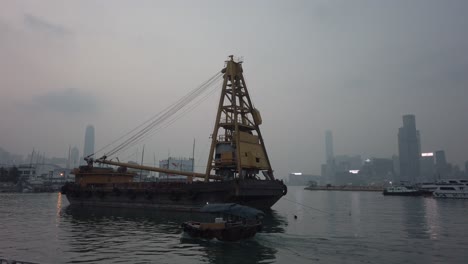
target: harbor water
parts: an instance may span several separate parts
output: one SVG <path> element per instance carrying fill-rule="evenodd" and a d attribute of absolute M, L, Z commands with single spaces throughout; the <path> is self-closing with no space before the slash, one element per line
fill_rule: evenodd
<path fill-rule="evenodd" d="M 183 234 L 179 224 L 192 218 L 190 213 L 157 212 L 146 210 L 131 210 L 96 208 L 71 208 L 66 198 L 59 193 L 30 193 L 24 194 L 0 193 L 0 259 L 10 259 L 40 263 L 468 263 L 468 200 L 439 200 L 428 197 L 385 197 L 380 192 L 330 191 L 312 191 L 299 187 L 289 187 L 288 194 L 281 199 L 265 217 L 263 230 L 252 239 L 231 243 L 192 239 Z"/>

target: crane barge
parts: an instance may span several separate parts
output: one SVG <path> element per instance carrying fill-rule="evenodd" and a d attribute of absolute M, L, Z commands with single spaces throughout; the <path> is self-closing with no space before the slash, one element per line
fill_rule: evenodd
<path fill-rule="evenodd" d="M 108 159 L 109 154 L 113 155 L 130 144 L 139 140 L 151 129 L 181 108 L 193 96 L 185 97 L 148 125 L 105 155 L 97 159 L 86 157 L 87 165 L 74 169 L 75 182 L 66 184 L 62 188 L 62 193 L 65 194 L 71 205 L 120 207 L 131 208 L 152 208 L 164 210 L 179 210 L 184 211 L 197 210 L 207 203 L 237 203 L 261 209 L 270 209 L 287 191 L 287 187 L 283 182 L 274 178 L 273 172 L 260 129 L 262 121 L 259 111 L 253 107 L 243 74 L 242 61 L 236 61 L 232 55 L 225 63 L 225 67 L 196 91 L 201 90 L 218 78 L 222 80 L 222 89 L 212 136 L 212 140 L 205 173 L 187 172 L 121 162 Z M 185 182 L 138 182 L 134 181 L 136 174 L 127 169 L 145 170 L 176 175 L 188 176 Z M 118 167 L 99 167 L 94 164 L 104 164 Z"/>

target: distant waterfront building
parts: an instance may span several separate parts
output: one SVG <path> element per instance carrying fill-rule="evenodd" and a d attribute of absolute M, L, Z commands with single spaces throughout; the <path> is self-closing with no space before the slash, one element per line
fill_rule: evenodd
<path fill-rule="evenodd" d="M 447 162 L 446 158 L 445 151 L 441 150 L 435 152 L 435 159 L 436 165 L 440 167 L 443 167 L 447 166 Z"/>
<path fill-rule="evenodd" d="M 327 183 L 327 178 L 326 180 L 327 174 L 327 164 L 321 164 L 321 171 L 320 176 L 321 174 L 321 179 L 320 184 L 322 185 L 326 185 Z"/>
<path fill-rule="evenodd" d="M 420 167 L 420 182 L 432 182 L 436 180 L 435 175 L 435 168 L 434 155 L 431 151 L 427 153 L 423 153 L 421 154 Z"/>
<path fill-rule="evenodd" d="M 359 170 L 362 166 L 363 164 L 362 159 L 360 155 L 351 156 L 345 155 L 338 155 L 334 157 L 335 168 L 335 172 L 347 172 L 350 170 Z"/>
<path fill-rule="evenodd" d="M 393 161 L 392 159 L 382 158 L 371 158 L 370 162 L 376 175 L 378 175 L 385 178 L 392 179 L 394 170 L 393 165 Z"/>
<path fill-rule="evenodd" d="M 18 168 L 18 172 L 20 177 L 25 180 L 30 180 L 36 178 L 36 167 L 32 165 L 19 165 Z"/>
<path fill-rule="evenodd" d="M 20 155 L 18 155 L 12 154 L 5 150 L 1 148 L 0 149 L 0 166 L 12 166 L 20 164 L 23 162 L 23 157 Z"/>
<path fill-rule="evenodd" d="M 437 179 L 442 179 L 447 178 L 450 170 L 450 167 L 446 159 L 445 151 L 441 150 L 435 152 L 435 166 Z"/>
<path fill-rule="evenodd" d="M 365 160 L 364 164 L 358 172 L 358 175 L 361 182 L 368 185 L 377 185 L 382 186 L 387 185 L 394 181 L 395 176 L 394 175 L 394 160 L 389 158 L 376 158 L 372 157 Z"/>
<path fill-rule="evenodd" d="M 394 180 L 397 176 L 398 178 L 400 173 L 400 168 L 399 157 L 395 155 L 392 156 L 393 166 L 393 170 L 394 170 L 393 172 L 395 176 Z"/>
<path fill-rule="evenodd" d="M 190 158 L 189 159 L 185 158 L 178 158 L 169 157 L 169 158 L 164 160 L 160 160 L 159 165 L 160 168 L 162 168 L 179 171 L 190 172 L 194 172 L 194 159 Z M 188 177 L 174 174 L 159 173 L 159 180 L 162 181 L 186 181 Z"/>
<path fill-rule="evenodd" d="M 468 161 L 466 161 L 465 164 L 465 177 L 468 178 Z"/>
<path fill-rule="evenodd" d="M 288 181 L 287 184 L 291 186 L 304 186 L 308 185 L 313 184 L 317 185 L 320 181 L 320 176 L 312 175 L 308 175 L 300 172 L 296 172 L 294 173 L 290 173 L 288 177 Z"/>
<path fill-rule="evenodd" d="M 411 183 L 415 183 L 419 177 L 420 173 L 420 135 L 418 130 L 416 130 L 416 123 L 414 115 L 403 115 L 403 127 L 399 128 L 398 139 L 399 152 L 400 168 L 400 181 Z"/>
<path fill-rule="evenodd" d="M 75 168 L 79 166 L 80 161 L 79 160 L 79 151 L 77 147 L 76 146 L 72 148 L 70 154 L 70 162 L 71 168 Z"/>
<path fill-rule="evenodd" d="M 86 129 L 85 136 L 84 149 L 83 153 L 83 157 L 86 157 L 90 155 L 94 154 L 95 138 L 95 131 L 93 126 L 92 125 L 88 125 Z"/>

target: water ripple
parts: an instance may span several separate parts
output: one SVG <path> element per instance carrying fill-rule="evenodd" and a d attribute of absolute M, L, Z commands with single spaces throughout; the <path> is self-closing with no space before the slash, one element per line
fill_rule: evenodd
<path fill-rule="evenodd" d="M 384 197 L 379 193 L 335 192 L 305 191 L 300 188 L 291 187 L 287 196 L 288 200 L 281 200 L 265 217 L 263 230 L 253 239 L 231 243 L 193 239 L 182 233 L 180 223 L 200 216 L 187 213 L 156 212 L 149 210 L 85 209 L 69 207 L 66 198 L 57 194 L 0 194 L 0 237 L 0 258 L 15 259 L 40 263 L 237 263 L 447 263 L 464 263 L 468 246 L 467 232 L 468 201 L 451 201 L 409 197 Z M 297 205 L 289 201 L 298 201 Z"/>

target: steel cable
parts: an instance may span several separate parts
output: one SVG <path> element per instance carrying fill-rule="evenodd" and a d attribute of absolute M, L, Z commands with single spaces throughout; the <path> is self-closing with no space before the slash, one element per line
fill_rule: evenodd
<path fill-rule="evenodd" d="M 119 141 L 133 133 L 133 135 L 125 140 L 114 148 L 107 152 L 107 156 L 111 156 L 125 149 L 146 137 L 146 135 L 157 126 L 173 116 L 175 114 L 189 104 L 198 97 L 205 91 L 209 89 L 213 84 L 218 82 L 223 73 L 218 72 L 206 81 L 183 97 L 154 116 L 143 123 L 117 139 L 95 152 L 95 153 L 100 152 Z"/>

